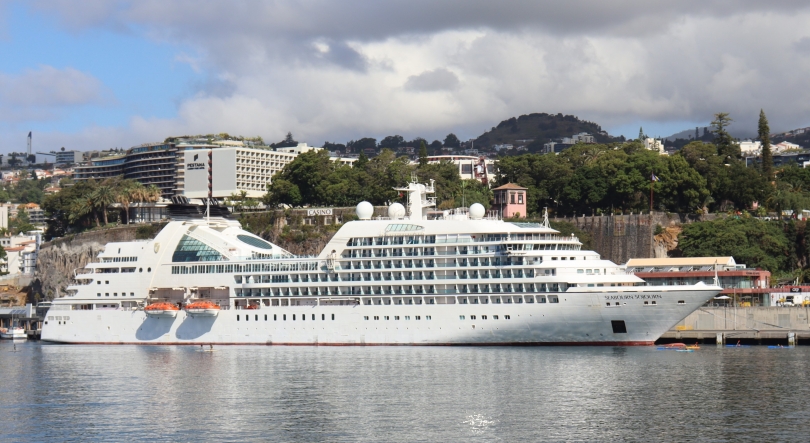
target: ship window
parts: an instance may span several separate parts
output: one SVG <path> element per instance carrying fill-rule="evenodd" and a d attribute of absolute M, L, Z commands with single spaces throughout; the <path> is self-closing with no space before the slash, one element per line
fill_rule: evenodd
<path fill-rule="evenodd" d="M 421 320 L 421 316 L 415 316 L 415 320 Z"/>
<path fill-rule="evenodd" d="M 147 270 L 147 272 L 151 272 L 151 268 L 150 266 Z"/>
<path fill-rule="evenodd" d="M 100 297 L 101 297 L 101 293 L 97 293 L 97 296 Z"/>
<path fill-rule="evenodd" d="M 364 316 L 364 320 L 369 320 L 369 316 Z"/>
<path fill-rule="evenodd" d="M 273 247 L 271 244 L 261 239 L 260 238 L 241 234 L 243 235 L 237 235 L 237 238 L 244 243 L 254 247 L 271 250 Z"/>
<path fill-rule="evenodd" d="M 139 268 L 139 272 L 142 272 L 142 268 Z"/>
<path fill-rule="evenodd" d="M 612 306 L 611 305 L 610 302 L 607 302 L 606 305 L 608 307 Z"/>
<path fill-rule="evenodd" d="M 331 319 L 334 320 L 335 320 L 335 315 L 333 314 L 331 314 Z"/>
<path fill-rule="evenodd" d="M 377 321 L 379 320 L 379 316 L 374 316 L 374 320 Z"/>
<path fill-rule="evenodd" d="M 558 297 L 549 297 L 549 302 L 552 303 L 559 303 L 559 301 Z"/>
<path fill-rule="evenodd" d="M 260 316 L 256 315 L 255 316 L 255 321 L 258 321 L 260 319 L 258 317 Z"/>
<path fill-rule="evenodd" d="M 475 315 L 471 315 L 470 318 L 472 320 L 476 320 L 476 316 Z"/>
<path fill-rule="evenodd" d="M 292 316 L 292 320 L 295 321 L 296 319 L 296 314 L 293 314 Z"/>
<path fill-rule="evenodd" d="M 277 321 L 277 314 L 274 314 L 273 316 L 273 320 L 276 321 Z"/>
<path fill-rule="evenodd" d="M 410 316 L 405 316 L 404 320 L 405 319 L 406 320 L 410 320 Z"/>
<path fill-rule="evenodd" d="M 645 305 L 649 305 L 649 302 L 648 301 L 644 301 L 643 305 L 644 304 Z"/>
<path fill-rule="evenodd" d="M 394 316 L 394 320 L 400 320 L 400 317 L 398 316 Z"/>
<path fill-rule="evenodd" d="M 311 319 L 311 320 L 315 320 L 315 314 L 312 314 Z"/>
<path fill-rule="evenodd" d="M 322 314 L 322 320 L 325 320 L 325 314 Z"/>
<path fill-rule="evenodd" d="M 487 316 L 485 315 L 483 315 L 481 316 L 482 320 L 486 320 L 487 318 Z"/>
<path fill-rule="evenodd" d="M 100 280 L 96 282 L 98 283 L 96 284 L 99 284 L 100 286 L 101 282 Z"/>
<path fill-rule="evenodd" d="M 268 320 L 268 316 L 266 313 L 264 316 L 264 320 L 266 321 Z"/>
<path fill-rule="evenodd" d="M 105 293 L 105 297 L 109 297 L 109 293 Z"/>
<path fill-rule="evenodd" d="M 651 303 L 652 305 L 656 305 L 658 303 L 656 301 L 652 301 Z"/>
<path fill-rule="evenodd" d="M 612 329 L 614 334 L 619 333 L 627 333 L 626 325 L 624 321 L 622 320 L 612 320 L 611 323 Z"/>
<path fill-rule="evenodd" d="M 510 315 L 506 315 L 503 317 L 507 320 L 511 319 L 511 316 Z"/>
<path fill-rule="evenodd" d="M 677 302 L 680 306 L 681 305 L 685 304 L 685 301 L 684 300 L 680 300 Z"/>
<path fill-rule="evenodd" d="M 465 316 L 464 315 L 460 315 L 459 318 L 461 320 L 465 320 Z"/>
<path fill-rule="evenodd" d="M 426 316 L 426 320 L 431 320 L 431 316 L 427 315 L 429 316 Z"/>
<path fill-rule="evenodd" d="M 237 314 L 236 319 L 238 322 L 240 319 L 240 315 Z"/>
<path fill-rule="evenodd" d="M 498 315 L 493 315 L 493 319 L 496 320 L 500 319 L 499 318 Z"/>
<path fill-rule="evenodd" d="M 172 256 L 172 262 L 216 261 L 225 259 L 219 252 L 202 242 L 187 235 L 184 235 L 179 242 Z M 147 272 L 152 272 L 150 267 Z"/>
<path fill-rule="evenodd" d="M 119 295 L 117 293 L 113 293 L 113 296 L 116 297 Z"/>
<path fill-rule="evenodd" d="M 389 316 L 384 316 L 384 320 L 389 320 Z"/>
<path fill-rule="evenodd" d="M 246 315 L 245 317 L 245 321 L 249 321 L 249 315 Z"/>

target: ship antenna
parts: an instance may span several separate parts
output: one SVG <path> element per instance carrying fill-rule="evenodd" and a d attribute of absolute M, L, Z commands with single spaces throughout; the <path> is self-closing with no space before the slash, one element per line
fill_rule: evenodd
<path fill-rule="evenodd" d="M 544 207 L 543 220 L 543 227 L 545 228 L 549 228 L 550 226 L 549 220 L 548 217 L 548 208 L 546 207 Z"/>

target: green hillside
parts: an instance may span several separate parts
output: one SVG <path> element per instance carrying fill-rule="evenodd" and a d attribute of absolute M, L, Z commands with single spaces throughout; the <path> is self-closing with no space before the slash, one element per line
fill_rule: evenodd
<path fill-rule="evenodd" d="M 612 137 L 602 130 L 600 126 L 595 123 L 581 120 L 576 116 L 559 114 L 533 113 L 502 121 L 497 126 L 475 139 L 475 146 L 488 147 L 498 144 L 528 145 L 530 150 L 534 151 L 538 147 L 551 140 L 574 135 L 583 132 L 593 135 L 598 143 L 606 143 L 621 140 Z M 533 142 L 526 142 L 522 140 L 533 140 Z"/>

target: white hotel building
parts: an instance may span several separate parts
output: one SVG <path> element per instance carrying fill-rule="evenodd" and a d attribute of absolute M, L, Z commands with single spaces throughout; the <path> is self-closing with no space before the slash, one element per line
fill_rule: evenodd
<path fill-rule="evenodd" d="M 299 154 L 321 148 L 309 146 L 303 142 L 296 147 L 282 148 L 274 150 L 234 146 L 189 148 L 183 151 L 184 158 L 182 167 L 184 195 L 189 198 L 225 198 L 243 191 L 251 198 L 260 198 L 266 194 L 267 186 L 271 182 L 273 175 L 282 170 L 284 166 L 292 162 Z M 349 158 L 332 158 L 333 161 L 339 161 L 344 164 L 350 164 L 357 159 Z"/>

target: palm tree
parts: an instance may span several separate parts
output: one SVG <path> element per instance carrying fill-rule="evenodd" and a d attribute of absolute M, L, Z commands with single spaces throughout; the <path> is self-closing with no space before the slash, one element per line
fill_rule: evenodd
<path fill-rule="evenodd" d="M 143 209 L 141 204 L 146 200 L 146 189 L 143 184 L 135 180 L 127 189 L 129 196 L 130 202 L 135 202 L 139 203 L 140 211 L 142 216 Z M 129 215 L 127 215 L 127 225 L 129 222 Z"/>
<path fill-rule="evenodd" d="M 157 202 L 160 198 L 162 194 L 161 189 L 154 185 L 149 185 L 145 190 L 145 202 Z"/>
<path fill-rule="evenodd" d="M 107 209 L 110 205 L 116 201 L 116 194 L 111 186 L 102 185 L 95 190 L 92 195 L 93 206 L 97 209 L 101 210 L 103 214 L 104 223 L 105 227 L 108 224 Z"/>
<path fill-rule="evenodd" d="M 100 223 L 99 222 L 98 216 L 94 209 L 92 200 L 88 197 L 83 197 L 75 200 L 71 203 L 69 207 L 68 220 L 70 224 L 76 224 L 84 217 L 92 212 L 95 218 L 96 226 L 98 227 Z"/>

